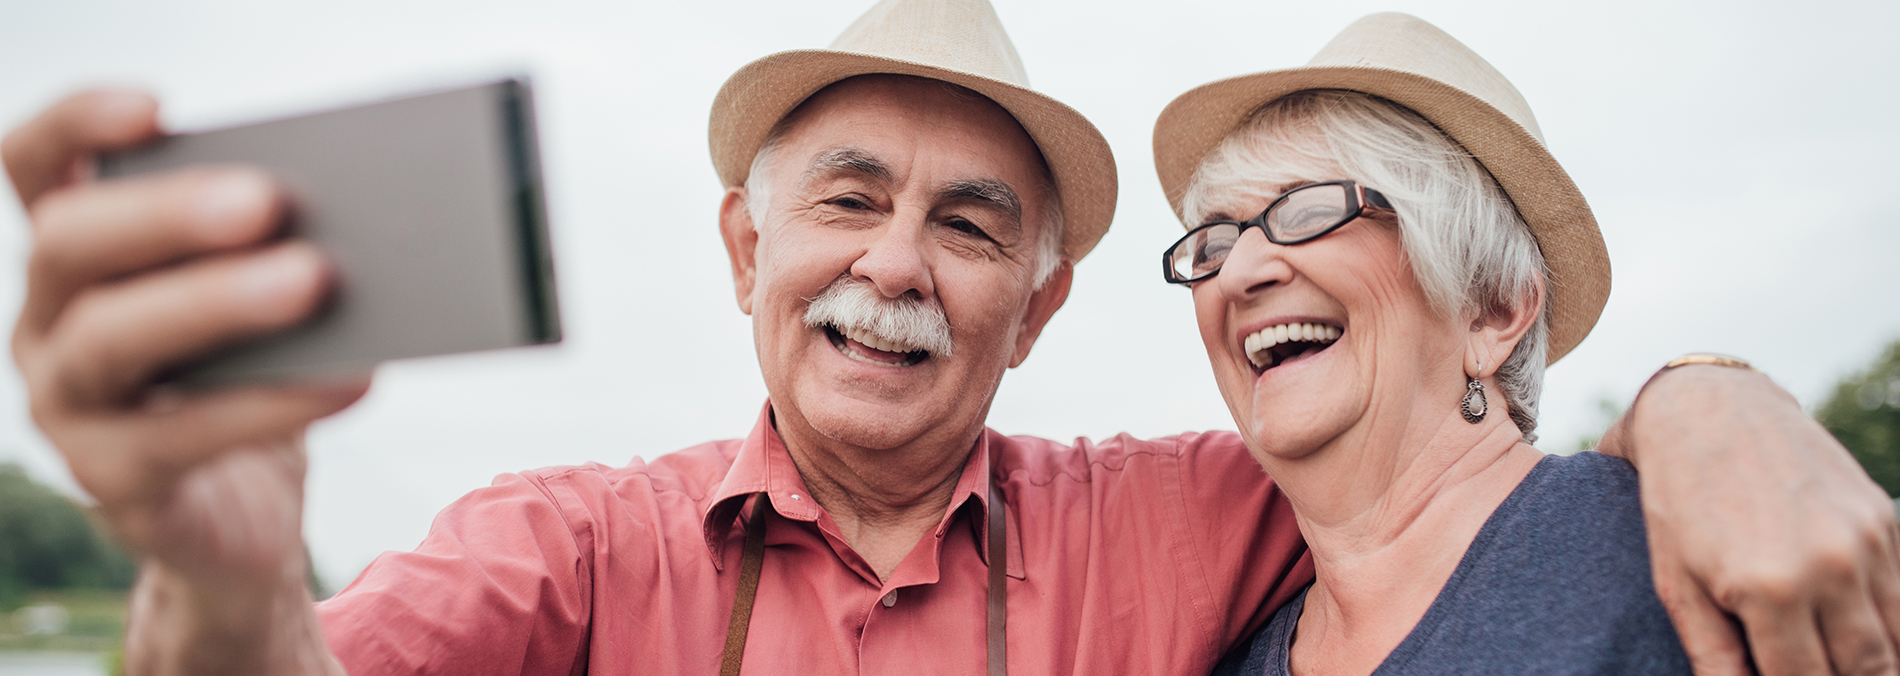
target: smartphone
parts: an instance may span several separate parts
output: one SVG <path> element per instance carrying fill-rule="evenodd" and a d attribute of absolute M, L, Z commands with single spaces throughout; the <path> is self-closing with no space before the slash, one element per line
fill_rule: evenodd
<path fill-rule="evenodd" d="M 209 163 L 253 165 L 269 173 L 286 188 L 292 205 L 284 236 L 311 241 L 329 256 L 339 275 L 335 294 L 319 314 L 295 329 L 223 349 L 176 370 L 166 380 L 187 386 L 308 379 L 367 370 L 384 360 L 558 342 L 561 332 L 529 83 L 524 78 L 508 80 L 204 132 L 174 135 L 139 149 L 99 159 L 99 174 L 109 179 Z"/>

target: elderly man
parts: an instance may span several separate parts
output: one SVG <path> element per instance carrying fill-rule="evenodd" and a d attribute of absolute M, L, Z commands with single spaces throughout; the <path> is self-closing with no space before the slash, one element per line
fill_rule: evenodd
<path fill-rule="evenodd" d="M 136 94 L 86 93 L 61 102 L 6 138 L 4 160 L 36 228 L 28 292 L 14 344 L 38 420 L 119 536 L 144 557 L 125 654 L 133 673 L 740 673 L 1201 673 L 1313 575 L 1285 501 L 1230 432 L 1071 446 L 988 431 L 983 424 L 1003 372 L 1022 361 L 1069 291 L 1071 267 L 1106 232 L 1115 193 L 1114 165 L 1100 134 L 1075 111 L 1027 89 L 1019 61 L 987 3 L 886 0 L 828 49 L 770 55 L 734 74 L 715 105 L 712 151 L 727 190 L 720 218 L 741 310 L 749 313 L 770 398 L 750 435 L 616 468 L 592 465 L 511 474 L 449 506 L 417 551 L 383 556 L 336 598 L 314 608 L 305 590 L 301 530 L 304 426 L 358 399 L 367 381 L 233 389 L 187 394 L 151 389 L 152 374 L 222 343 L 291 326 L 314 310 L 330 278 L 321 256 L 304 244 L 269 241 L 282 207 L 267 178 L 242 169 L 205 169 L 110 184 L 85 180 L 88 157 L 153 138 L 155 103 Z M 1893 526 L 1855 466 L 1762 377 L 1724 369 L 1688 366 L 1657 379 L 1639 405 L 1636 425 L 1610 444 L 1648 472 L 1660 583 L 1740 614 L 1757 650 L 1782 655 L 1830 650 L 1836 665 L 1892 667 L 1892 648 L 1876 600 L 1891 597 Z M 1697 659 L 1715 669 L 1744 667 L 1719 611 L 1678 614 Z M 1635 448 L 1671 448 L 1669 456 L 1635 455 Z"/>

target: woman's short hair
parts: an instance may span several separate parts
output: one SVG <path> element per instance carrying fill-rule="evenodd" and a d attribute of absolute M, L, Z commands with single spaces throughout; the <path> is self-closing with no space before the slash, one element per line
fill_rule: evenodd
<path fill-rule="evenodd" d="M 1308 90 L 1273 100 L 1211 151 L 1186 188 L 1181 201 L 1184 221 L 1193 226 L 1218 206 L 1212 201 L 1238 195 L 1275 198 L 1275 187 L 1294 182 L 1348 178 L 1381 191 L 1397 212 L 1403 248 L 1414 274 L 1436 311 L 1456 317 L 1515 307 L 1535 296 L 1538 279 L 1549 279 L 1544 258 L 1530 230 L 1498 184 L 1469 153 L 1419 114 L 1398 104 L 1368 94 L 1339 90 Z M 1533 442 L 1548 345 L 1548 302 L 1538 308 L 1537 320 L 1495 374 L 1511 417 L 1528 441 Z"/>

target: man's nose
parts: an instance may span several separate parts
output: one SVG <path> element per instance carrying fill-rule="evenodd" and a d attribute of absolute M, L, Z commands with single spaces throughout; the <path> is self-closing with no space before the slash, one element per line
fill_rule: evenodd
<path fill-rule="evenodd" d="M 897 298 L 913 290 L 925 298 L 933 296 L 935 292 L 927 255 L 928 233 L 927 214 L 920 210 L 898 208 L 885 225 L 874 230 L 866 250 L 853 264 L 850 271 L 853 276 L 871 281 L 886 298 Z"/>
<path fill-rule="evenodd" d="M 1240 300 L 1290 280 L 1293 271 L 1281 256 L 1287 247 L 1270 242 L 1260 228 L 1247 228 L 1234 244 L 1214 281 L 1218 284 L 1222 294 L 1232 300 Z"/>

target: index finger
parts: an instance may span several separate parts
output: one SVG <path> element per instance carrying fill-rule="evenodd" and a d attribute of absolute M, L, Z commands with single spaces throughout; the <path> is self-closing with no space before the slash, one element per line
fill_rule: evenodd
<path fill-rule="evenodd" d="M 29 208 L 37 199 L 53 189 L 80 181 L 91 157 L 99 152 L 133 147 L 158 135 L 157 101 L 148 94 L 123 90 L 91 90 L 68 96 L 0 139 L 0 163 L 4 164 L 23 205 Z"/>

